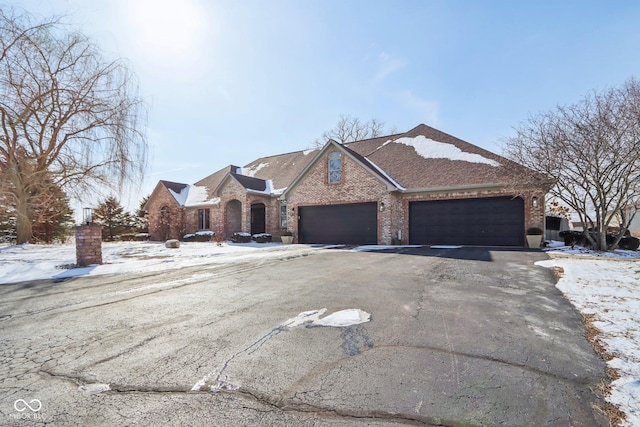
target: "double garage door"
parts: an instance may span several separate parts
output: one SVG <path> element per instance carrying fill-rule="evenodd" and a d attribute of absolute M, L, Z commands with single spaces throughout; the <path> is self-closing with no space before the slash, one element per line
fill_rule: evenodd
<path fill-rule="evenodd" d="M 298 207 L 299 221 L 299 242 L 304 243 L 337 244 L 377 244 L 377 203 L 364 203 L 316 206 L 302 206 Z"/>
<path fill-rule="evenodd" d="M 519 197 L 497 197 L 489 198 L 410 202 L 409 207 L 409 239 L 411 244 L 432 245 L 463 245 L 486 246 L 524 246 L 524 200 Z"/>
<path fill-rule="evenodd" d="M 524 246 L 524 202 L 522 198 L 502 197 L 486 198 L 409 202 L 409 243 L 420 245 L 462 245 L 485 246 Z M 377 202 L 351 204 L 316 206 L 302 206 L 298 207 L 299 221 L 299 242 L 304 243 L 335 244 L 376 244 L 378 235 Z"/>

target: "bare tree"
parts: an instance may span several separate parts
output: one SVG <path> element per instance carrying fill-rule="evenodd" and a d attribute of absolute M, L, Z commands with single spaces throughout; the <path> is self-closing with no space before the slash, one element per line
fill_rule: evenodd
<path fill-rule="evenodd" d="M 592 93 L 576 104 L 566 107 L 558 107 L 550 112 L 531 117 L 516 129 L 516 135 L 506 140 L 505 152 L 514 160 L 538 172 L 553 177 L 555 184 L 550 193 L 576 212 L 583 226 L 585 237 L 595 249 L 606 250 L 615 247 L 628 228 L 633 216 L 624 214 L 629 206 L 634 206 L 640 197 L 640 83 L 632 77 L 620 87 Z M 619 226 L 621 230 L 617 238 L 607 244 L 606 235 L 608 227 Z"/>
<path fill-rule="evenodd" d="M 17 243 L 27 242 L 32 238 L 33 203 L 32 194 L 42 194 L 38 190 L 49 178 L 55 186 L 76 197 L 106 187 L 121 189 L 123 185 L 142 177 L 146 165 L 147 145 L 143 130 L 144 104 L 139 96 L 133 75 L 123 60 L 107 60 L 96 46 L 85 36 L 73 31 L 56 19 L 37 22 L 28 14 L 20 14 L 2 5 L 0 9 L 0 172 L 1 192 L 9 195 L 16 207 Z"/>
<path fill-rule="evenodd" d="M 341 144 L 366 139 L 373 138 L 384 135 L 385 131 L 385 124 L 377 119 L 372 119 L 368 121 L 363 121 L 358 118 L 343 114 L 333 128 L 322 133 L 321 138 L 317 139 L 312 143 L 312 147 L 317 149 L 322 148 L 330 138 Z"/>

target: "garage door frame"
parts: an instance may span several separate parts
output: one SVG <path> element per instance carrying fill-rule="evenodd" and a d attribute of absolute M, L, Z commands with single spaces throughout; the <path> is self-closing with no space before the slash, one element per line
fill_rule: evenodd
<path fill-rule="evenodd" d="M 300 243 L 319 244 L 349 244 L 353 245 L 378 244 L 378 215 L 377 202 L 354 203 L 323 205 L 314 205 L 298 206 L 298 239 Z"/>
<path fill-rule="evenodd" d="M 500 196 L 496 197 L 410 201 L 408 206 L 409 218 L 409 244 L 437 245 L 501 246 L 524 247 L 525 212 L 523 197 Z"/>

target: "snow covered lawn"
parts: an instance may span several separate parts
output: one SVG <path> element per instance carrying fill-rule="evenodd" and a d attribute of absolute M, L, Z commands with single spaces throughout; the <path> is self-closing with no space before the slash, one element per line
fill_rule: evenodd
<path fill-rule="evenodd" d="M 536 263 L 547 268 L 561 268 L 561 277 L 557 286 L 580 312 L 587 317 L 598 331 L 596 341 L 606 350 L 607 366 L 615 371 L 614 378 L 619 377 L 612 382 L 610 395 L 606 397 L 607 401 L 619 407 L 627 415 L 623 426 L 640 426 L 640 252 L 628 251 L 616 251 L 603 254 L 580 248 L 556 248 L 549 252 L 551 260 Z"/>
<path fill-rule="evenodd" d="M 313 251 L 310 247 L 302 245 L 284 245 L 280 243 L 271 243 L 259 244 L 255 243 L 241 244 L 224 243 L 220 246 L 213 242 L 182 242 L 180 248 L 166 248 L 163 243 L 153 242 L 105 242 L 102 247 L 103 264 L 80 268 L 70 268 L 76 263 L 75 244 L 55 245 L 0 245 L 0 284 L 43 279 L 60 279 L 79 276 L 134 272 L 139 273 L 199 265 L 265 259 L 283 257 L 283 252 L 292 253 L 302 251 Z"/>

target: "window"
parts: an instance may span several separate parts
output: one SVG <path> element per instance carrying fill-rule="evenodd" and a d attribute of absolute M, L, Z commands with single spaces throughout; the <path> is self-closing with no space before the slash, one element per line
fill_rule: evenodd
<path fill-rule="evenodd" d="M 208 209 L 199 209 L 198 212 L 198 230 L 209 230 L 210 228 L 210 210 Z"/>
<path fill-rule="evenodd" d="M 288 225 L 287 218 L 287 205 L 281 204 L 280 207 L 280 228 L 285 229 L 287 228 L 287 223 Z"/>
<path fill-rule="evenodd" d="M 341 154 L 338 152 L 331 152 L 328 157 L 328 180 L 329 184 L 336 184 L 341 182 L 342 178 L 342 165 Z"/>

